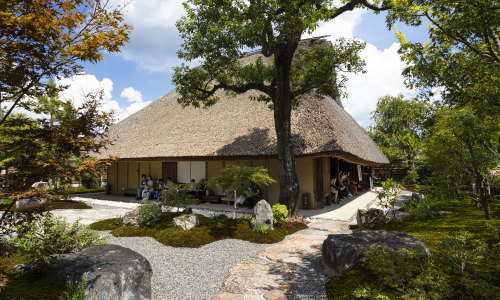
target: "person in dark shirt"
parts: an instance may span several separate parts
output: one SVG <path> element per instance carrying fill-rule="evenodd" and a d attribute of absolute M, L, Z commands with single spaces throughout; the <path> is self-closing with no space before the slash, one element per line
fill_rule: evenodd
<path fill-rule="evenodd" d="M 206 186 L 205 181 L 202 177 L 199 182 L 195 197 L 197 199 L 201 199 L 202 197 L 202 196 L 206 195 Z"/>
<path fill-rule="evenodd" d="M 142 174 L 142 180 L 140 186 L 137 191 L 137 196 L 136 200 L 141 200 L 142 198 L 142 193 L 144 190 L 148 185 L 147 175 L 146 174 Z"/>
<path fill-rule="evenodd" d="M 254 205 L 259 201 L 262 199 L 262 192 L 260 186 L 252 182 L 251 185 L 250 189 L 251 193 L 247 199 L 249 205 L 248 207 L 249 209 L 253 209 Z"/>

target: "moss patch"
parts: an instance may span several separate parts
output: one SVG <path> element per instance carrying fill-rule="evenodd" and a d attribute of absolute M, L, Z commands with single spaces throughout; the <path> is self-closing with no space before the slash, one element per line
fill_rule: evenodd
<path fill-rule="evenodd" d="M 386 230 L 390 232 L 396 231 L 409 233 L 422 239 L 432 252 L 434 252 L 435 246 L 438 241 L 448 236 L 450 232 L 465 230 L 473 233 L 476 237 L 489 242 L 493 242 L 493 235 L 487 229 L 485 223 L 489 223 L 495 226 L 500 225 L 500 202 L 490 203 L 492 212 L 495 220 L 485 220 L 484 209 L 475 207 L 475 206 L 454 201 L 449 204 L 448 209 L 452 214 L 440 216 L 424 221 L 416 221 L 405 218 L 402 218 L 402 222 L 384 225 L 376 228 L 359 228 L 354 231 L 367 230 Z M 362 286 L 366 283 L 373 286 L 379 286 L 377 277 L 369 270 L 361 266 L 350 270 L 340 277 L 335 277 L 328 281 L 325 285 L 329 299 L 355 299 L 353 293 L 355 289 Z"/>
<path fill-rule="evenodd" d="M 92 207 L 83 202 L 70 200 L 65 200 L 61 201 L 53 201 L 49 203 L 21 208 L 17 209 L 14 205 L 11 209 L 11 211 L 16 212 L 20 212 L 30 210 L 34 210 L 49 211 L 57 209 L 92 209 Z M 9 205 L 7 204 L 0 204 L 0 211 L 7 209 Z"/>
<path fill-rule="evenodd" d="M 8 282 L 6 286 L 0 291 L 0 299 L 20 300 L 23 299 L 65 299 L 64 294 L 66 288 L 64 279 L 55 276 L 45 270 L 26 272 L 22 274 L 17 273 L 12 267 L 16 265 L 30 261 L 29 256 L 18 253 L 6 258 L 0 258 L 0 274 L 6 274 Z"/>
<path fill-rule="evenodd" d="M 130 237 L 134 236 L 147 237 L 153 237 L 159 242 L 167 246 L 196 248 L 219 240 L 228 239 L 236 239 L 245 240 L 253 243 L 266 244 L 275 243 L 280 241 L 286 236 L 299 230 L 307 228 L 306 224 L 289 222 L 284 222 L 275 226 L 275 230 L 269 230 L 264 233 L 258 233 L 253 231 L 248 220 L 238 219 L 220 219 L 214 220 L 201 215 L 196 215 L 200 222 L 200 226 L 191 229 L 187 231 L 183 231 L 173 227 L 172 222 L 173 218 L 181 215 L 181 213 L 162 213 L 160 221 L 154 226 L 150 228 L 143 227 L 123 226 L 116 226 L 113 219 L 109 219 L 91 224 L 89 228 L 99 230 L 112 230 L 111 235 L 118 237 Z"/>

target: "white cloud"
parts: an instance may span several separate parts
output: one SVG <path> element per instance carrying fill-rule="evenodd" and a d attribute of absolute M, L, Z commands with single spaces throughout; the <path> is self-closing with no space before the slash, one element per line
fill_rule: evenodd
<path fill-rule="evenodd" d="M 143 101 L 142 96 L 140 91 L 136 91 L 134 88 L 130 87 L 126 88 L 125 88 L 120 95 L 121 97 L 126 98 L 128 102 L 133 102 L 142 103 Z"/>
<path fill-rule="evenodd" d="M 181 1 L 175 0 L 149 0 L 145 1 L 133 1 L 125 7 L 125 21 L 133 25 L 134 29 L 131 34 L 130 39 L 130 43 L 126 44 L 121 50 L 121 54 L 124 59 L 138 63 L 138 68 L 154 72 L 171 71 L 172 67 L 180 65 L 181 61 L 177 57 L 176 53 L 180 48 L 182 42 L 175 24 L 176 22 L 185 12 Z M 115 5 L 122 4 L 123 0 L 115 0 L 110 2 Z"/>

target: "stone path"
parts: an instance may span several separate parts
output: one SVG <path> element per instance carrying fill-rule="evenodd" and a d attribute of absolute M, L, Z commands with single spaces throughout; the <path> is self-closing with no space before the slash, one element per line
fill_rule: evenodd
<path fill-rule="evenodd" d="M 321 221 L 309 224 L 309 229 L 302 230 L 286 237 L 285 241 L 281 244 L 269 246 L 262 251 L 258 257 L 251 257 L 234 266 L 230 269 L 227 277 L 222 286 L 223 293 L 216 296 L 213 300 L 243 300 L 258 299 L 275 300 L 288 299 L 287 294 L 290 290 L 290 286 L 296 282 L 297 276 L 297 269 L 293 267 L 300 265 L 307 256 L 320 253 L 323 242 L 329 234 L 339 234 L 341 231 L 349 229 L 351 223 L 345 222 Z"/>

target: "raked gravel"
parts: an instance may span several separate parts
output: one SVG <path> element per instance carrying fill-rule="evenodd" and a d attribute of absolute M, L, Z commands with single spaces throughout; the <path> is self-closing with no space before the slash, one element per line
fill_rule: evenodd
<path fill-rule="evenodd" d="M 267 247 L 272 246 L 268 244 L 255 244 L 240 240 L 228 239 L 216 242 L 197 248 L 177 248 L 166 246 L 149 237 L 114 237 L 109 235 L 109 231 L 102 231 L 102 235 L 111 236 L 107 243 L 119 245 L 133 250 L 144 256 L 150 263 L 153 269 L 152 284 L 152 300 L 175 299 L 204 299 L 212 299 L 221 292 L 221 287 L 227 275 L 229 269 L 234 265 L 249 257 L 255 257 Z"/>

